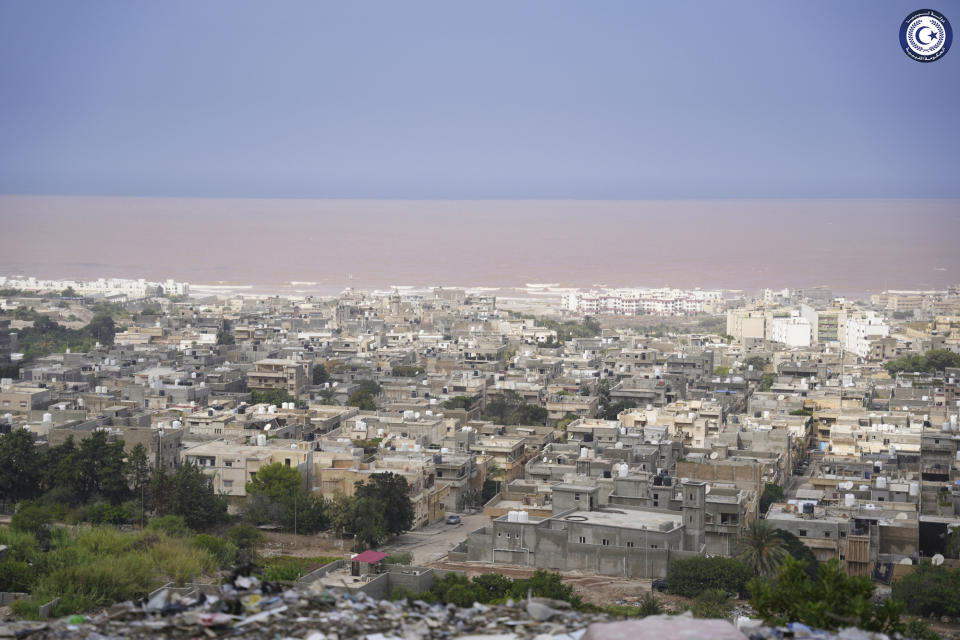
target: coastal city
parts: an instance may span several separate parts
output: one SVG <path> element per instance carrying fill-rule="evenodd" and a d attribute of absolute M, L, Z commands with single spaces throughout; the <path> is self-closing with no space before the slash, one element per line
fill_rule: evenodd
<path fill-rule="evenodd" d="M 638 591 L 693 596 L 679 567 L 691 559 L 740 563 L 763 575 L 786 554 L 760 553 L 773 537 L 812 570 L 830 561 L 846 576 L 866 578 L 889 592 L 925 562 L 936 569 L 960 559 L 960 285 L 939 291 L 885 291 L 862 300 L 838 297 L 826 286 L 753 292 L 658 289 L 574 290 L 531 284 L 502 301 L 488 291 L 449 287 L 346 290 L 336 297 L 203 294 L 186 282 L 104 279 L 90 281 L 0 277 L 0 485 L 7 514 L 21 514 L 27 500 L 35 534 L 59 518 L 132 528 L 176 517 L 198 532 L 234 523 L 295 569 L 288 578 L 306 586 L 335 586 L 374 597 L 429 593 L 445 574 L 527 576 L 538 570 L 571 577 L 581 597 L 594 604 L 635 601 Z M 724 615 L 736 605 L 725 594 L 716 606 Z M 15 607 L 42 606 L 52 592 Z"/>
<path fill-rule="evenodd" d="M 0 640 L 960 640 L 960 53 L 950 53 L 958 3 L 929 7 L 898 2 L 624 0 L 406 0 L 7 1 L 0 6 Z"/>

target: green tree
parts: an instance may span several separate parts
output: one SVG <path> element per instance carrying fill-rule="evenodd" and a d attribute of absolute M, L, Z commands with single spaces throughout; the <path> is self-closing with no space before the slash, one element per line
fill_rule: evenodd
<path fill-rule="evenodd" d="M 469 410 L 473 404 L 473 399 L 468 396 L 456 396 L 449 399 L 444 402 L 444 408 L 449 409 L 464 409 Z"/>
<path fill-rule="evenodd" d="M 811 549 L 807 546 L 796 536 L 790 532 L 782 529 L 777 529 L 776 533 L 780 538 L 785 549 L 790 556 L 804 564 L 807 576 L 812 580 L 816 580 L 818 575 L 819 567 L 819 562 Z"/>
<path fill-rule="evenodd" d="M 216 495 L 213 489 L 212 479 L 193 463 L 187 463 L 180 466 L 171 477 L 162 472 L 156 473 L 153 483 L 155 490 L 155 504 L 160 515 L 181 515 L 189 528 L 202 532 L 228 520 L 226 500 Z"/>
<path fill-rule="evenodd" d="M 40 494 L 42 477 L 41 456 L 37 450 L 32 434 L 27 429 L 17 429 L 8 434 L 0 435 L 0 495 L 4 501 L 9 500 L 14 502 L 33 499 Z"/>
<path fill-rule="evenodd" d="M 352 534 L 352 530 L 355 513 L 355 499 L 337 491 L 327 505 L 327 515 L 330 527 L 337 535 Z"/>
<path fill-rule="evenodd" d="M 762 371 L 766 367 L 769 362 L 767 358 L 760 356 L 753 356 L 746 359 L 744 363 L 745 367 L 753 366 L 754 370 Z"/>
<path fill-rule="evenodd" d="M 297 495 L 302 492 L 303 479 L 301 473 L 295 468 L 279 463 L 273 463 L 260 468 L 252 479 L 246 483 L 246 491 L 248 495 L 263 495 L 273 501 L 285 503 L 292 500 L 293 496 Z"/>
<path fill-rule="evenodd" d="M 42 457 L 42 484 L 44 492 L 58 492 L 72 504 L 76 503 L 76 491 L 78 483 L 78 452 L 72 434 L 60 445 L 49 447 Z"/>
<path fill-rule="evenodd" d="M 768 373 L 764 373 L 758 388 L 759 391 L 764 392 L 769 391 L 772 387 L 776 379 L 775 375 Z"/>
<path fill-rule="evenodd" d="M 97 313 L 84 330 L 89 336 L 102 344 L 109 345 L 113 344 L 116 331 L 116 325 L 112 316 L 108 313 Z"/>
<path fill-rule="evenodd" d="M 948 367 L 960 367 L 960 354 L 954 353 L 948 350 L 941 349 L 929 351 L 922 355 L 916 354 L 907 355 L 888 362 L 883 366 L 892 375 L 902 372 L 933 373 L 942 371 Z"/>
<path fill-rule="evenodd" d="M 60 296 L 64 298 L 72 298 L 77 297 L 77 293 L 72 286 L 68 286 L 68 287 L 61 291 Z"/>
<path fill-rule="evenodd" d="M 329 381 L 329 375 L 323 363 L 318 363 L 314 365 L 312 373 L 312 385 L 320 385 Z"/>
<path fill-rule="evenodd" d="M 355 500 L 351 525 L 351 529 L 355 539 L 354 550 L 359 551 L 369 548 L 374 548 L 387 539 L 387 532 L 384 526 L 383 510 L 384 506 L 380 500 L 368 497 L 360 497 Z"/>
<path fill-rule="evenodd" d="M 755 579 L 748 584 L 751 606 L 768 625 L 781 626 L 791 622 L 800 622 L 809 626 L 829 630 L 851 626 L 870 631 L 877 631 L 888 634 L 902 632 L 905 627 L 900 621 L 900 615 L 904 608 L 903 602 L 888 598 L 882 605 L 873 601 L 873 585 L 868 578 L 847 576 L 836 559 L 820 565 L 817 581 L 806 576 L 804 562 L 787 557 L 782 564 L 775 580 Z"/>
<path fill-rule="evenodd" d="M 892 597 L 903 602 L 909 613 L 922 616 L 960 616 L 960 570 L 949 568 L 943 565 L 936 566 L 924 558 L 915 570 L 892 584 Z"/>
<path fill-rule="evenodd" d="M 151 468 L 146 449 L 142 443 L 138 443 L 131 451 L 127 458 L 126 466 L 127 482 L 130 487 L 134 497 L 139 498 L 142 492 L 146 492 L 150 480 L 151 472 Z"/>
<path fill-rule="evenodd" d="M 782 501 L 784 498 L 784 493 L 782 487 L 774 483 L 766 483 L 759 502 L 759 509 L 761 514 L 765 514 L 769 508 L 771 504 Z"/>
<path fill-rule="evenodd" d="M 381 514 L 383 522 L 383 530 L 390 535 L 397 535 L 411 529 L 414 523 L 414 508 L 409 496 L 409 487 L 405 478 L 400 475 L 388 472 L 372 474 L 366 483 L 355 483 L 355 498 L 360 499 L 369 498 L 380 502 L 382 506 Z"/>
<path fill-rule="evenodd" d="M 749 566 L 756 575 L 767 577 L 775 575 L 784 559 L 788 555 L 783 545 L 782 539 L 777 535 L 776 530 L 768 520 L 756 519 L 747 527 L 746 535 L 739 541 L 736 558 Z"/>
<path fill-rule="evenodd" d="M 350 394 L 346 402 L 346 406 L 353 406 L 365 411 L 375 411 L 377 407 L 375 398 L 367 390 L 359 389 Z"/>
<path fill-rule="evenodd" d="M 256 404 L 265 403 L 279 406 L 288 402 L 294 402 L 297 400 L 284 389 L 271 389 L 264 391 L 255 391 L 251 392 L 251 403 Z"/>
<path fill-rule="evenodd" d="M 638 404 L 632 400 L 626 400 L 606 405 L 599 413 L 601 418 L 609 420 L 616 420 L 620 413 L 628 409 L 635 408 Z"/>
<path fill-rule="evenodd" d="M 669 566 L 667 578 L 668 592 L 693 599 L 703 591 L 709 589 L 719 589 L 725 592 L 735 593 L 742 597 L 746 592 L 746 586 L 755 573 L 750 566 L 733 558 L 696 556 L 692 558 L 672 560 Z"/>
<path fill-rule="evenodd" d="M 126 480 L 124 464 L 125 455 L 122 441 L 109 442 L 105 431 L 95 431 L 91 435 L 81 441 L 76 459 L 77 469 L 77 483 L 75 489 L 79 500 L 84 503 L 96 496 L 102 496 L 114 504 L 118 504 L 126 500 L 129 494 L 129 488 Z"/>

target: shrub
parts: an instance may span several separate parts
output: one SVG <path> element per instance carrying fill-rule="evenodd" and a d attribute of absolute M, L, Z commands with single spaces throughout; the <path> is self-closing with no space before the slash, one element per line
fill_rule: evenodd
<path fill-rule="evenodd" d="M 702 592 L 708 590 L 720 590 L 743 597 L 747 591 L 746 585 L 753 577 L 753 572 L 747 564 L 731 558 L 698 556 L 685 559 L 674 560 L 670 564 L 667 578 L 669 593 L 695 598 Z"/>
<path fill-rule="evenodd" d="M 94 524 L 109 524 L 118 525 L 126 523 L 130 520 L 130 515 L 124 507 L 119 505 L 113 505 L 107 502 L 98 502 L 87 507 L 85 515 L 87 520 Z"/>
<path fill-rule="evenodd" d="M 7 558 L 27 562 L 34 562 L 40 554 L 40 550 L 36 540 L 30 532 L 18 531 L 11 528 L 0 528 L 0 545 L 4 545 L 8 547 L 8 553 Z"/>
<path fill-rule="evenodd" d="M 891 634 L 903 631 L 904 627 L 899 620 L 904 604 L 891 599 L 879 605 L 873 601 L 873 585 L 868 578 L 846 576 L 837 560 L 821 564 L 817 581 L 810 580 L 805 572 L 805 563 L 788 556 L 784 561 L 774 582 L 757 579 L 750 581 L 751 605 L 767 624 L 779 626 L 792 622 L 800 622 L 813 627 L 830 630 L 842 627 L 855 626 L 865 630 Z"/>
<path fill-rule="evenodd" d="M 188 536 L 192 533 L 187 525 L 183 516 L 169 515 L 165 515 L 151 520 L 147 525 L 147 529 L 153 531 L 161 532 L 174 537 L 184 537 Z"/>
<path fill-rule="evenodd" d="M 389 598 L 392 601 L 397 601 L 406 599 L 411 601 L 420 599 L 420 596 L 409 589 L 401 585 L 396 585 L 391 591 Z"/>
<path fill-rule="evenodd" d="M 227 568 L 231 566 L 236 562 L 238 549 L 234 544 L 227 540 L 208 534 L 198 534 L 193 541 L 193 547 L 207 551 L 216 561 L 219 568 Z"/>
<path fill-rule="evenodd" d="M 935 566 L 928 560 L 924 560 L 912 572 L 892 584 L 892 597 L 904 602 L 907 611 L 915 615 L 926 616 L 932 614 L 938 616 L 960 616 L 960 597 L 956 594 L 960 593 L 960 570 L 948 568 L 944 566 Z"/>
<path fill-rule="evenodd" d="M 251 550 L 262 544 L 265 539 L 262 533 L 253 526 L 245 524 L 239 524 L 231 527 L 224 533 L 224 537 L 236 546 L 239 550 Z"/>
<path fill-rule="evenodd" d="M 35 505 L 26 505 L 17 511 L 11 519 L 11 526 L 13 530 L 31 534 L 39 545 L 44 549 L 49 546 L 51 538 L 51 531 L 52 515 L 49 508 Z"/>
<path fill-rule="evenodd" d="M 940 640 L 941 636 L 932 629 L 927 621 L 917 618 L 912 618 L 907 621 L 905 630 L 903 632 L 904 637 L 914 640 Z"/>
<path fill-rule="evenodd" d="M 402 552 L 388 555 L 384 560 L 384 562 L 390 564 L 411 565 L 413 561 L 413 554 L 409 552 Z"/>
<path fill-rule="evenodd" d="M 538 569 L 530 578 L 515 580 L 509 592 L 510 596 L 516 599 L 525 598 L 529 593 L 536 597 L 544 597 L 567 601 L 576 607 L 582 603 L 581 599 L 573 594 L 573 587 L 563 583 L 561 575 Z"/>
<path fill-rule="evenodd" d="M 276 556 L 264 560 L 260 575 L 262 579 L 269 581 L 296 581 L 304 575 L 337 559 L 338 558 L 322 556 L 305 558 L 288 556 Z"/>
<path fill-rule="evenodd" d="M 483 603 L 491 602 L 505 598 L 512 587 L 513 581 L 497 573 L 490 573 L 476 576 L 472 578 L 473 587 L 478 591 L 479 596 L 478 600 Z"/>
<path fill-rule="evenodd" d="M 641 597 L 638 605 L 639 615 L 645 617 L 651 615 L 657 615 L 663 613 L 664 610 L 662 604 L 659 599 L 654 596 L 652 592 L 648 592 Z"/>
<path fill-rule="evenodd" d="M 8 558 L 4 560 L 0 561 L 0 592 L 29 592 L 34 581 L 35 577 L 35 573 L 31 567 L 25 562 Z"/>
<path fill-rule="evenodd" d="M 692 612 L 695 617 L 700 618 L 728 618 L 733 605 L 729 596 L 726 592 L 715 589 L 709 589 L 700 593 L 696 598 L 692 607 Z"/>

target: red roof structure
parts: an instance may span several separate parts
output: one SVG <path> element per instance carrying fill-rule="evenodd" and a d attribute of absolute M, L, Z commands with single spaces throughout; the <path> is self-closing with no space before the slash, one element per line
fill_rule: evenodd
<path fill-rule="evenodd" d="M 367 550 L 351 558 L 351 562 L 358 562 L 370 564 L 375 564 L 387 557 L 386 553 L 379 552 L 372 550 Z"/>

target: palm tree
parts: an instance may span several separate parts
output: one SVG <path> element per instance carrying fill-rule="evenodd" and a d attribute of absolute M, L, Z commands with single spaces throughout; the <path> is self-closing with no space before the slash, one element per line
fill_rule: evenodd
<path fill-rule="evenodd" d="M 775 575 L 787 553 L 782 541 L 773 525 L 767 520 L 756 519 L 749 526 L 745 536 L 740 539 L 736 556 L 740 560 L 750 566 L 759 577 L 770 577 Z"/>

